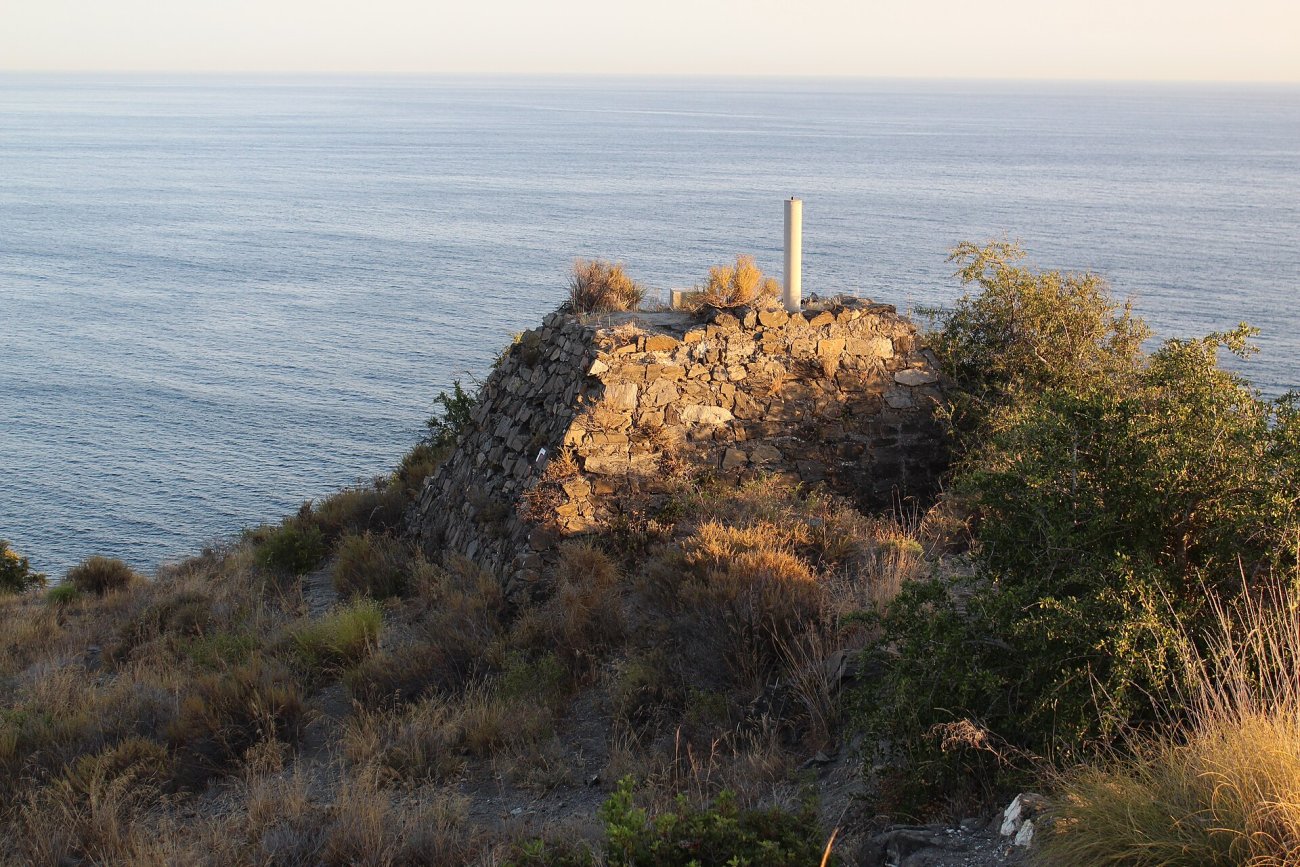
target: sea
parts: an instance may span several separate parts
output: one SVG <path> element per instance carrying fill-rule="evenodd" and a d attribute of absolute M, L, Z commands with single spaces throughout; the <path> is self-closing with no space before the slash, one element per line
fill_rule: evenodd
<path fill-rule="evenodd" d="M 779 278 L 784 199 L 804 199 L 804 292 L 858 294 L 908 310 L 949 304 L 962 292 L 945 255 L 960 240 L 1018 239 L 1036 267 L 1100 272 L 1163 337 L 1200 335 L 1248 321 L 1261 329 L 1258 356 L 1235 367 L 1271 396 L 1300 384 L 1300 87 L 1281 86 L 780 79 L 58 76 L 0 75 L 0 535 L 53 578 L 90 553 L 120 557 L 146 572 L 357 480 L 388 472 L 419 436 L 439 391 L 481 380 L 504 345 L 564 300 L 566 276 L 575 257 L 615 259 L 656 292 L 699 283 L 710 266 L 746 253 Z"/>

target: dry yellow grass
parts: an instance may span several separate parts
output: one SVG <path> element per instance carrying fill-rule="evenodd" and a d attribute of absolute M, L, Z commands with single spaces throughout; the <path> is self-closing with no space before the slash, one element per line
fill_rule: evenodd
<path fill-rule="evenodd" d="M 1129 754 L 1067 771 L 1058 780 L 1059 795 L 1052 828 L 1038 847 L 1037 862 L 1062 867 L 1113 864 L 1133 865 L 1282 867 L 1300 863 L 1300 611 L 1293 586 L 1277 584 L 1230 607 L 1211 601 L 1218 613 L 1218 630 L 1202 655 L 1188 639 L 1184 644 L 1184 664 L 1193 675 L 1190 720 L 1162 734 L 1134 739 Z"/>
<path fill-rule="evenodd" d="M 579 260 L 575 261 L 569 281 L 570 302 L 576 313 L 602 313 L 635 310 L 644 296 L 644 289 L 627 275 L 622 264 L 599 260 Z"/>
<path fill-rule="evenodd" d="M 104 596 L 84 593 L 54 606 L 40 592 L 0 598 L 0 786 L 6 793 L 0 861 L 172 864 L 209 863 L 495 863 L 491 835 L 466 826 L 463 801 L 441 789 L 491 773 L 497 782 L 540 796 L 579 780 L 569 716 L 573 697 L 613 710 L 627 749 L 617 748 L 611 767 L 639 768 L 666 805 L 682 790 L 701 800 L 732 787 L 745 803 L 795 803 L 792 769 L 837 726 L 838 699 L 821 663 L 845 641 L 836 624 L 841 583 L 863 600 L 882 525 L 835 500 L 768 479 L 738 489 L 682 481 L 679 516 L 631 546 L 633 531 L 561 546 L 548 597 L 510 605 L 495 577 L 454 556 L 436 567 L 417 555 L 408 565 L 407 592 L 383 606 L 383 647 L 377 647 L 377 608 L 368 602 L 357 621 L 308 611 L 298 578 L 272 575 L 257 560 L 256 538 L 213 551 Z M 367 491 L 325 502 L 319 510 L 344 535 L 374 510 Z M 756 728 L 747 708 L 773 679 L 787 685 L 792 696 Z M 364 703 L 339 710 L 338 678 Z M 576 472 L 569 454 L 552 461 L 556 474 Z M 315 731 L 339 732 L 322 750 Z"/>
<path fill-rule="evenodd" d="M 738 257 L 734 265 L 720 265 L 711 267 L 706 282 L 697 292 L 698 300 L 705 305 L 723 308 L 751 304 L 763 298 L 776 298 L 780 293 L 780 287 L 775 279 L 764 276 L 751 256 L 743 255 Z"/>

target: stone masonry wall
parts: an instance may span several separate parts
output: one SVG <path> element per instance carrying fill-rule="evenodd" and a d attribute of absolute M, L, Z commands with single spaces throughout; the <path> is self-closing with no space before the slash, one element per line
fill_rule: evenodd
<path fill-rule="evenodd" d="M 683 312 L 614 314 L 596 318 L 554 313 L 510 347 L 484 385 L 469 430 L 463 432 L 454 453 L 426 483 L 411 520 L 417 536 L 432 555 L 458 552 L 500 577 L 512 594 L 535 582 L 548 554 L 561 539 L 607 526 L 630 503 L 651 511 L 667 499 L 675 477 L 705 471 L 739 479 L 772 472 L 809 484 L 823 483 L 869 508 L 889 505 L 896 497 L 931 497 L 947 458 L 942 430 L 935 417 L 944 383 L 932 352 L 920 345 L 915 328 L 889 305 L 839 298 L 808 303 L 799 315 L 780 310 L 743 308 L 700 316 Z"/>

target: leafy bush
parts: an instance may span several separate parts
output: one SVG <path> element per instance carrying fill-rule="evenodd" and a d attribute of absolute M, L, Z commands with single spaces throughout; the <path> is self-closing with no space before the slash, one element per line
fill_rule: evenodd
<path fill-rule="evenodd" d="M 753 303 L 764 298 L 772 299 L 780 296 L 780 287 L 776 280 L 763 275 L 751 256 L 739 256 L 734 265 L 721 265 L 711 267 L 705 284 L 697 290 L 697 299 L 700 303 L 719 308 L 734 307 Z"/>
<path fill-rule="evenodd" d="M 426 421 L 427 434 L 424 441 L 435 449 L 447 449 L 455 445 L 456 440 L 460 433 L 471 421 L 471 414 L 477 402 L 477 397 L 464 390 L 459 379 L 455 379 L 451 393 L 441 392 L 434 400 L 436 407 L 434 414 Z"/>
<path fill-rule="evenodd" d="M 675 809 L 653 815 L 635 806 L 632 778 L 624 778 L 600 810 L 605 832 L 605 859 L 600 862 L 588 844 L 546 836 L 517 844 L 507 856 L 506 864 L 515 867 L 550 865 L 581 867 L 602 863 L 615 867 L 789 867 L 841 863 L 833 854 L 823 861 L 826 848 L 812 804 L 793 812 L 780 809 L 740 809 L 732 792 L 723 791 L 709 807 L 696 808 L 680 795 Z"/>
<path fill-rule="evenodd" d="M 505 867 L 594 867 L 598 863 L 590 845 L 557 836 L 548 836 L 516 843 L 506 857 Z"/>
<path fill-rule="evenodd" d="M 1176 686 L 1181 673 L 1173 661 L 1179 633 L 1204 623 L 1204 588 L 1231 599 L 1245 586 L 1294 567 L 1300 521 L 1300 415 L 1293 400 L 1267 401 L 1216 363 L 1219 349 L 1245 353 L 1248 328 L 1195 340 L 1170 340 L 1148 358 L 1136 347 L 1146 327 L 1112 304 L 1094 278 L 1029 273 L 999 260 L 1007 251 L 996 246 L 969 256 L 983 294 L 960 302 L 936 340 L 952 370 L 964 376 L 967 440 L 949 491 L 976 512 L 982 573 L 946 583 L 915 584 L 903 590 L 883 618 L 879 649 L 887 674 L 865 690 L 868 726 L 911 758 L 913 776 L 941 789 L 972 771 L 986 772 L 995 764 L 990 756 L 947 750 L 925 736 L 937 726 L 968 718 L 1019 749 L 1066 758 L 1158 714 L 1152 699 Z M 1016 365 L 994 360 L 1010 352 Z"/>
<path fill-rule="evenodd" d="M 625 272 L 622 264 L 598 260 L 587 261 L 582 259 L 575 261 L 568 285 L 571 305 L 575 312 L 581 314 L 635 310 L 644 296 L 644 289 L 630 278 Z"/>
<path fill-rule="evenodd" d="M 304 574 L 317 566 L 327 555 L 327 547 L 321 529 L 306 516 L 301 515 L 285 520 L 279 527 L 263 527 L 253 532 L 257 561 L 265 568 L 273 572 L 288 575 Z"/>
<path fill-rule="evenodd" d="M 57 606 L 63 606 L 67 605 L 81 597 L 81 591 L 76 587 L 66 583 L 57 585 L 49 590 L 46 595 L 46 600 L 51 604 Z"/>
<path fill-rule="evenodd" d="M 126 588 L 143 579 L 122 560 L 95 555 L 90 557 L 68 570 L 64 580 L 66 584 L 75 588 L 81 593 L 92 594 L 100 596 Z"/>
<path fill-rule="evenodd" d="M 376 647 L 383 622 L 383 615 L 377 603 L 368 599 L 359 599 L 343 607 L 335 610 L 318 621 L 312 622 L 292 631 L 291 635 L 296 651 L 310 670 L 339 670 L 353 665 L 370 654 Z"/>
<path fill-rule="evenodd" d="M 632 781 L 625 778 L 601 809 L 606 831 L 607 862 L 615 867 L 685 867 L 711 865 L 734 867 L 803 867 L 821 862 L 824 848 L 815 811 L 810 804 L 795 813 L 777 809 L 739 809 L 732 794 L 724 791 L 708 809 L 696 809 L 680 796 L 676 810 L 650 817 L 645 810 L 634 807 Z"/>
<path fill-rule="evenodd" d="M 333 568 L 333 587 L 339 595 L 346 598 L 361 596 L 383 598 L 401 595 L 407 586 L 407 569 L 412 553 L 407 543 L 387 536 L 363 535 L 345 535 L 338 543 L 336 561 Z"/>
<path fill-rule="evenodd" d="M 1060 389 L 1072 393 L 1090 392 L 1105 382 L 1122 389 L 1141 367 L 1141 344 L 1151 335 L 1146 323 L 1132 315 L 1131 303 L 1113 300 L 1107 283 L 1095 274 L 1063 274 L 1057 271 L 1035 272 L 1018 264 L 1026 257 L 1019 245 L 995 241 L 982 247 L 965 241 L 954 249 L 949 258 L 960 266 L 956 275 L 967 290 L 949 310 L 926 309 L 934 325 L 926 336 L 946 372 L 959 382 L 954 411 L 959 431 L 967 432 L 998 408 L 1014 404 L 1022 397 Z"/>
<path fill-rule="evenodd" d="M 0 594 L 21 592 L 29 588 L 44 586 L 47 576 L 31 569 L 28 558 L 22 556 L 12 549 L 7 541 L 0 539 Z"/>

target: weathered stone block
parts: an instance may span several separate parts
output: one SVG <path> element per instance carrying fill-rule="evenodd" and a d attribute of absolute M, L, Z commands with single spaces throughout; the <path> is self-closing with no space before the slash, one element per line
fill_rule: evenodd
<path fill-rule="evenodd" d="M 916 386 L 929 384 L 937 382 L 939 377 L 937 373 L 931 370 L 909 369 L 899 371 L 894 374 L 894 380 L 900 384 L 907 386 Z"/>
<path fill-rule="evenodd" d="M 629 411 L 636 408 L 639 388 L 635 383 L 627 382 L 615 382 L 606 387 L 605 400 L 612 409 Z"/>
<path fill-rule="evenodd" d="M 845 338 L 826 338 L 817 341 L 817 354 L 823 358 L 836 359 L 844 352 L 846 343 Z"/>
<path fill-rule="evenodd" d="M 730 411 L 721 406 L 715 406 L 696 404 L 681 407 L 680 418 L 684 424 L 699 426 L 714 426 L 726 424 L 733 420 L 734 416 Z"/>
<path fill-rule="evenodd" d="M 724 451 L 721 461 L 721 469 L 724 471 L 730 471 L 748 464 L 748 457 L 745 452 L 735 448 L 727 448 Z"/>

